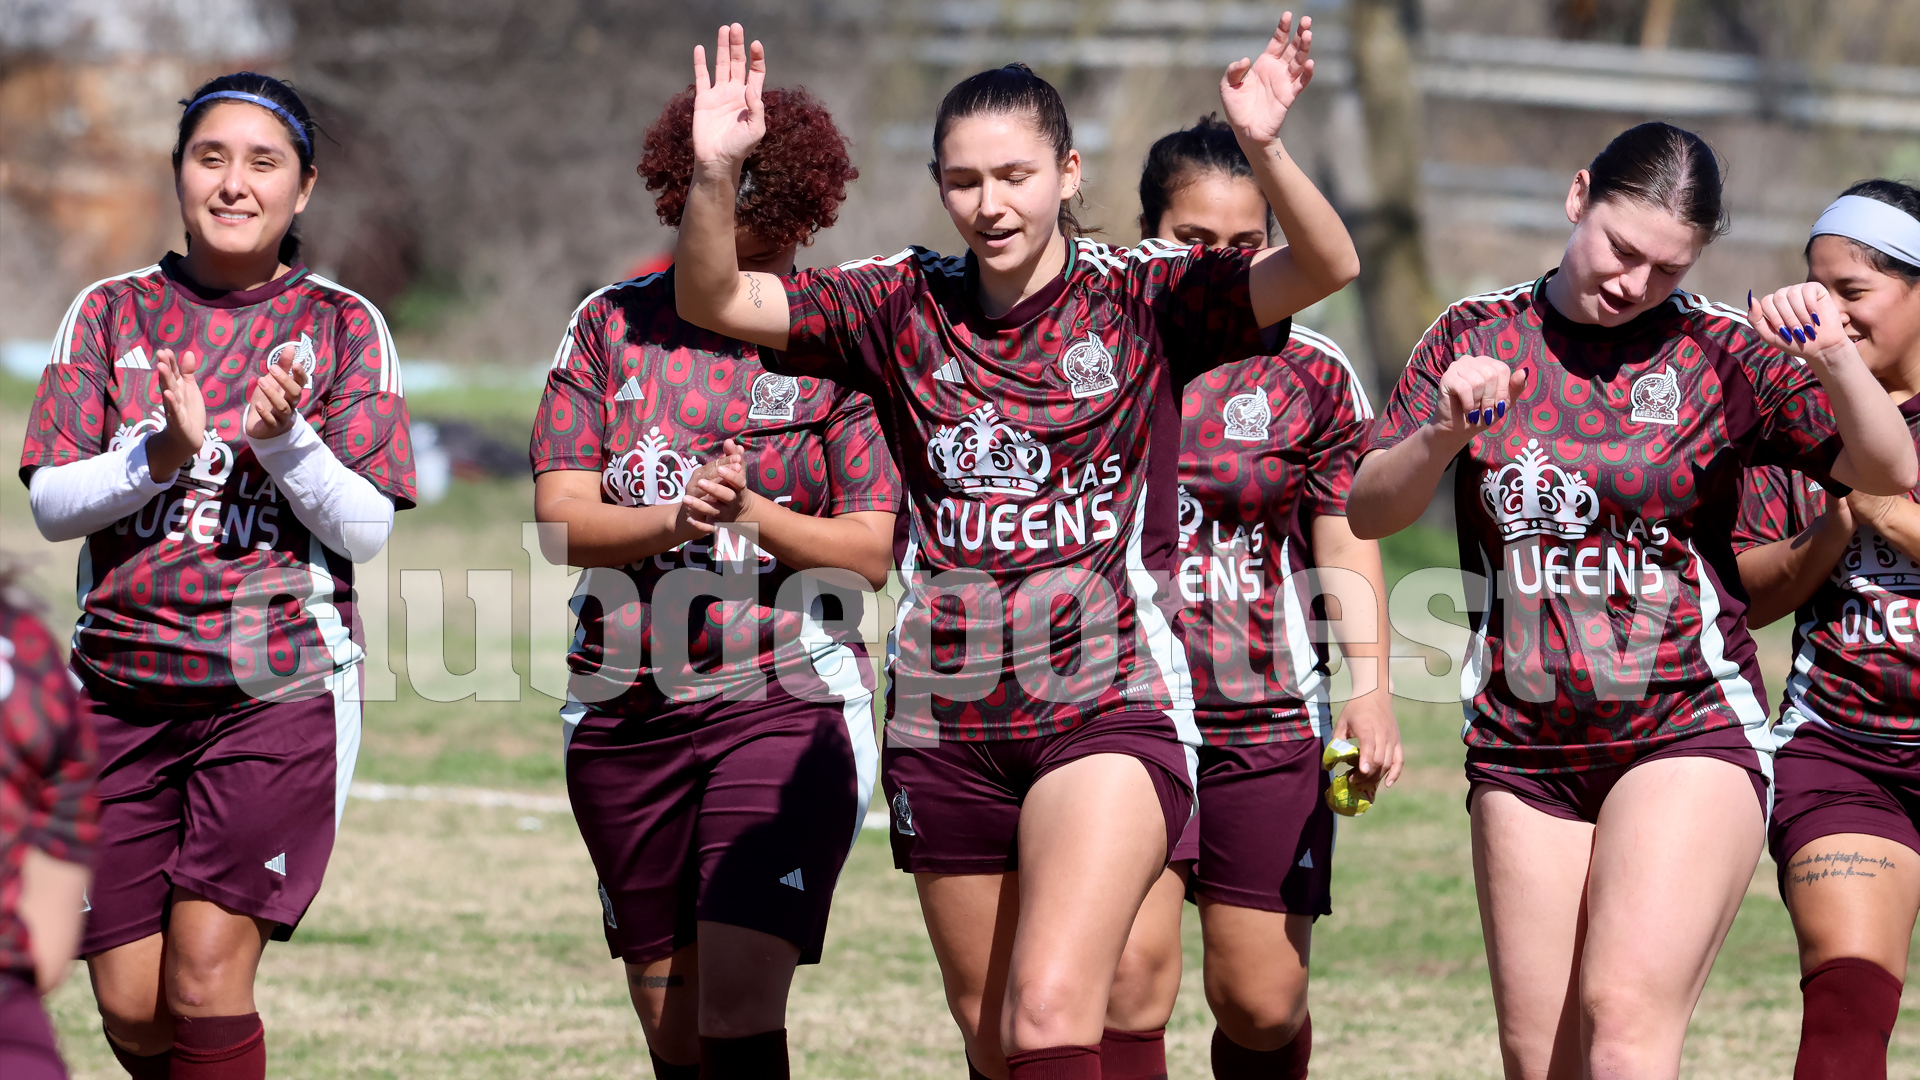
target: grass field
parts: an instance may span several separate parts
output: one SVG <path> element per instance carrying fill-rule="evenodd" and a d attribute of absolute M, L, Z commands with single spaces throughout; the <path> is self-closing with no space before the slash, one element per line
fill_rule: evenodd
<path fill-rule="evenodd" d="M 606 959 L 590 865 L 568 814 L 423 802 L 351 802 L 325 889 L 295 940 L 269 948 L 259 982 L 275 1076 L 395 1078 L 646 1077 L 650 1071 L 616 963 Z M 1457 707 L 1401 703 L 1409 766 L 1405 779 L 1362 820 L 1343 823 L 1335 869 L 1335 913 L 1317 926 L 1313 986 L 1316 1073 L 1360 1078 L 1497 1076 L 1499 1064 L 1468 853 Z M 965 1072 L 908 878 L 891 870 L 883 833 L 862 836 L 840 884 L 824 964 L 801 970 L 789 1016 L 798 1077 L 959 1077 Z M 399 611 L 395 615 L 399 699 L 370 704 L 358 776 L 372 780 L 504 788 L 549 796 L 562 793 L 553 701 L 531 693 L 516 702 L 433 703 L 410 688 Z M 1699 1077 L 1788 1076 L 1797 1035 L 1799 1003 L 1791 932 L 1763 861 L 1693 1023 L 1684 1074 Z M 401 516 L 387 570 L 525 567 L 518 530 L 531 502 L 527 483 L 459 484 L 446 502 Z M 34 534 L 20 485 L 0 482 L 0 548 L 41 559 L 29 585 L 47 599 L 55 623 L 71 622 L 74 544 L 47 545 Z M 81 1080 L 115 1079 L 82 971 L 51 1002 L 65 1051 Z M 1173 1076 L 1204 1077 L 1210 1025 L 1198 980 L 1197 926 L 1188 920 L 1188 978 L 1168 1036 Z M 527 401 L 468 393 L 458 400 L 414 399 L 415 413 L 460 410 L 510 429 L 531 415 Z M 474 614 L 464 600 L 452 600 L 418 619 L 448 626 L 447 667 L 456 673 L 472 665 Z M 16 461 L 30 387 L 0 380 L 0 459 Z M 1397 568 L 1452 556 L 1447 539 L 1413 534 L 1388 550 Z M 1909 1016 L 1894 1041 L 1892 1075 L 1920 1078 L 1920 1033 Z M 1762 636 L 1775 684 L 1786 653 L 1778 631 Z M 525 629 L 514 633 L 516 669 L 530 671 Z M 448 574 L 448 596 L 462 596 L 457 573 Z"/>

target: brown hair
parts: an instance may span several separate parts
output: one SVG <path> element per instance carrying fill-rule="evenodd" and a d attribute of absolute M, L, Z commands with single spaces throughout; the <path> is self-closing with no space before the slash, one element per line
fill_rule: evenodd
<path fill-rule="evenodd" d="M 829 111 L 803 87 L 764 91 L 766 134 L 743 164 L 736 211 L 737 223 L 759 239 L 777 246 L 809 242 L 816 232 L 833 226 L 849 182 L 859 177 L 847 151 L 847 139 L 835 124 Z M 638 168 L 648 190 L 656 192 L 655 209 L 661 223 L 677 228 L 683 215 L 693 170 L 691 134 L 694 92 L 691 86 L 670 100 L 645 136 L 643 155 Z"/>
<path fill-rule="evenodd" d="M 1615 137 L 1587 167 L 1591 177 L 1588 195 L 1589 205 L 1616 199 L 1627 199 L 1670 212 L 1677 219 L 1704 232 L 1710 242 L 1726 232 L 1729 222 L 1722 203 L 1722 177 L 1714 151 L 1698 135 L 1663 122 L 1649 122 L 1631 128 Z"/>

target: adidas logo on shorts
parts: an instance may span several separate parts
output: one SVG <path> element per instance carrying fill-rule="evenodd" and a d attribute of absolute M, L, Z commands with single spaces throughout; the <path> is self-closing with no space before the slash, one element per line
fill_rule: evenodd
<path fill-rule="evenodd" d="M 281 876 L 286 876 L 286 853 L 282 852 L 263 864 L 265 868 Z"/>
<path fill-rule="evenodd" d="M 800 891 L 805 891 L 804 883 L 801 868 L 797 868 L 779 879 L 780 883 Z"/>
<path fill-rule="evenodd" d="M 604 920 L 609 928 L 618 929 L 618 925 L 614 913 L 610 897 L 603 882 L 596 882 L 597 888 L 603 911 Z"/>

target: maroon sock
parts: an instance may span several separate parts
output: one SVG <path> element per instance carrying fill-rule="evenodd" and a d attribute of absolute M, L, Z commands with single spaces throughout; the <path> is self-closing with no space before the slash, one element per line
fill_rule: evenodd
<path fill-rule="evenodd" d="M 1213 1074 L 1216 1080 L 1306 1080 L 1312 1046 L 1311 1019 L 1309 1014 L 1303 1021 L 1293 1040 L 1284 1046 L 1272 1051 L 1254 1051 L 1238 1045 L 1216 1027 L 1212 1040 L 1211 1057 Z"/>
<path fill-rule="evenodd" d="M 1068 1045 L 1025 1051 L 1008 1055 L 1007 1060 L 1011 1080 L 1102 1080 L 1101 1048 L 1098 1044 L 1090 1046 Z"/>
<path fill-rule="evenodd" d="M 257 1012 L 243 1015 L 206 1017 L 176 1017 L 175 1038 L 169 1080 L 264 1080 L 266 1073 L 266 1055 L 263 1027 Z"/>
<path fill-rule="evenodd" d="M 120 1046 L 109 1036 L 106 1040 L 115 1058 L 132 1080 L 169 1080 L 172 1056 L 170 1049 L 157 1055 L 141 1056 L 133 1054 Z"/>
<path fill-rule="evenodd" d="M 1898 1015 L 1903 982 L 1873 962 L 1861 958 L 1843 957 L 1819 965 L 1802 978 L 1803 1018 L 1801 1039 L 1793 1076 L 1794 1080 L 1884 1080 L 1887 1074 L 1887 1046 Z"/>
<path fill-rule="evenodd" d="M 703 1080 L 786 1080 L 790 1077 L 785 1028 L 775 1030 L 737 1038 L 720 1038 L 700 1037 L 701 1061 L 699 1076 Z"/>
<path fill-rule="evenodd" d="M 697 1063 L 686 1065 L 677 1065 L 666 1062 L 650 1050 L 651 1063 L 656 1080 L 700 1080 L 701 1066 Z"/>
<path fill-rule="evenodd" d="M 1141 1033 L 1105 1028 L 1100 1046 L 1102 1080 L 1168 1080 L 1168 1071 L 1165 1050 L 1165 1028 Z"/>

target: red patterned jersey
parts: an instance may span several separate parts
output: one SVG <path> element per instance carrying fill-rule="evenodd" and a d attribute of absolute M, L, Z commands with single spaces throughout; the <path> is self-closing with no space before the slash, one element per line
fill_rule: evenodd
<path fill-rule="evenodd" d="M 671 271 L 616 284 L 589 297 L 576 312 L 553 362 L 531 442 L 533 472 L 576 470 L 600 474 L 603 501 L 629 507 L 679 502 L 690 474 L 730 437 L 743 445 L 751 488 L 799 513 L 824 516 L 867 511 L 899 512 L 899 479 L 867 397 L 821 379 L 774 374 L 763 367 L 758 347 L 702 330 L 677 318 Z M 570 659 L 576 673 L 599 672 L 599 682 L 574 681 L 576 697 L 602 687 L 633 685 L 616 700 L 601 689 L 589 702 L 601 711 L 640 716 L 718 693 L 734 694 L 763 677 L 806 678 L 806 668 L 779 670 L 789 659 L 812 658 L 818 663 L 840 646 L 861 650 L 854 634 L 828 631 L 810 612 L 795 573 L 741 535 L 725 530 L 622 568 L 590 570 L 596 590 L 611 597 L 603 578 L 616 575 L 637 599 L 612 617 L 598 600 L 578 608 L 582 629 Z M 658 604 L 679 605 L 682 631 L 670 637 L 654 622 Z M 843 600 L 835 619 L 856 619 Z"/>
<path fill-rule="evenodd" d="M 1278 354 L 1256 356 L 1215 368 L 1186 385 L 1180 464 L 1179 617 L 1194 677 L 1196 721 L 1203 736 L 1214 744 L 1245 744 L 1322 737 L 1330 730 L 1329 653 L 1323 634 L 1317 640 L 1309 621 L 1326 617 L 1306 570 L 1315 565 L 1311 521 L 1321 515 L 1342 515 L 1372 410 L 1345 356 L 1331 340 L 1297 325 Z"/>
<path fill-rule="evenodd" d="M 1920 718 L 1914 706 L 1920 699 L 1920 647 L 1917 642 L 1920 593 L 1920 560 L 1897 547 L 1871 525 L 1861 520 L 1843 556 L 1795 616 L 1794 662 L 1783 696 L 1783 721 L 1789 706 L 1803 718 L 1872 740 L 1920 741 Z M 1733 538 L 1736 552 L 1794 536 L 1814 523 L 1827 509 L 1829 494 L 1818 480 L 1774 466 L 1748 469 L 1739 521 Z M 1901 413 L 1920 440 L 1920 399 L 1903 402 Z"/>
<path fill-rule="evenodd" d="M 97 834 L 97 801 L 94 791 L 96 751 L 93 731 L 81 708 L 73 680 L 51 636 L 35 617 L 0 600 L 0 972 L 30 973 L 34 966 L 25 925 L 16 916 L 21 890 L 20 872 L 30 847 L 67 862 L 88 863 Z"/>
<path fill-rule="evenodd" d="M 201 450 L 167 489 L 135 513 L 88 537 L 78 564 L 81 615 L 73 637 L 76 666 L 96 697 L 153 702 L 156 686 L 168 706 L 199 708 L 308 692 L 318 679 L 361 658 L 355 643 L 351 561 L 312 538 L 254 456 L 242 428 L 247 398 L 278 347 L 290 345 L 311 379 L 299 408 L 342 464 L 364 476 L 402 509 L 412 506 L 414 479 L 397 358 L 381 315 L 361 297 L 299 266 L 264 287 L 242 292 L 209 293 L 185 278 L 173 254 L 160 264 L 91 285 L 76 298 L 60 328 L 29 419 L 20 475 L 122 448 L 165 428 L 154 356 L 162 348 L 197 354 L 208 425 Z"/>
<path fill-rule="evenodd" d="M 1261 348 L 1248 294 L 1249 253 L 1147 242 L 1129 251 L 1077 240 L 1062 275 L 997 319 L 981 312 L 974 257 L 946 258 L 920 248 L 790 277 L 791 330 L 784 369 L 834 378 L 872 396 L 910 494 L 900 560 L 907 584 L 897 617 L 898 656 L 889 691 L 896 730 L 919 736 L 978 740 L 1027 738 L 1059 732 L 1111 711 L 1165 707 L 1184 738 L 1195 741 L 1185 651 L 1172 628 L 1171 582 L 1178 543 L 1179 390 L 1192 376 Z"/>
<path fill-rule="evenodd" d="M 1437 414 L 1440 378 L 1455 357 L 1485 354 L 1527 371 L 1527 380 L 1506 418 L 1475 438 L 1456 460 L 1456 516 L 1474 632 L 1462 685 L 1469 755 L 1495 768 L 1544 773 L 1623 764 L 1685 735 L 1741 724 L 1759 741 L 1766 738 L 1766 707 L 1731 541 L 1744 467 L 1769 464 L 1802 469 L 1826 482 L 1841 445 L 1825 393 L 1805 365 L 1764 345 L 1735 310 L 1680 291 L 1643 316 L 1615 329 L 1575 323 L 1553 310 L 1541 281 L 1459 301 L 1443 313 L 1416 348 L 1376 427 L 1370 448 L 1391 447 Z"/>

